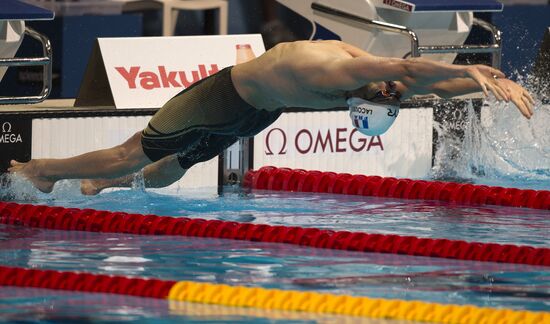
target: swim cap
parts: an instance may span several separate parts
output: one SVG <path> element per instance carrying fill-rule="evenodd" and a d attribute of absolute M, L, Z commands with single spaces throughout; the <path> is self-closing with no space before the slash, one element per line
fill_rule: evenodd
<path fill-rule="evenodd" d="M 350 115 L 353 124 L 358 131 L 369 136 L 374 136 L 383 134 L 391 127 L 398 115 L 399 111 L 399 106 L 386 103 L 370 101 L 356 97 L 350 97 L 347 101 L 349 107 Z"/>

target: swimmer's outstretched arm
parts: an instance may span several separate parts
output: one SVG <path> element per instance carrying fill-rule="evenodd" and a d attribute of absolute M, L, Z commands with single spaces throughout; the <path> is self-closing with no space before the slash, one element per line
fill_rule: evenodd
<path fill-rule="evenodd" d="M 402 98 L 406 99 L 415 95 L 430 94 L 435 94 L 442 98 L 449 98 L 481 91 L 485 90 L 480 85 L 478 81 L 472 78 L 459 77 L 427 84 L 411 83 L 407 85 L 405 82 L 396 82 L 398 86 L 398 90 L 402 94 Z M 489 88 L 495 95 L 497 99 L 501 100 L 512 101 L 520 111 L 526 118 L 530 118 L 533 113 L 534 100 L 528 91 L 513 81 L 503 78 L 501 73 L 495 74 L 498 78 L 490 78 L 486 81 L 494 85 L 494 90 Z M 369 60 L 380 60 L 362 49 L 346 43 L 338 41 L 326 41 L 342 48 L 355 58 L 364 57 Z M 488 67 L 477 66 L 486 72 Z M 492 72 L 490 67 L 488 72 Z"/>
<path fill-rule="evenodd" d="M 412 90 L 407 87 L 401 82 L 396 82 L 397 90 L 402 94 L 404 99 L 410 98 L 415 95 L 434 94 L 442 98 L 450 98 L 481 91 L 481 89 L 475 81 L 467 78 L 456 78 L 435 83 L 423 89 Z M 533 106 L 535 102 L 533 98 L 528 91 L 518 84 L 508 79 L 497 79 L 496 81 L 500 87 L 506 90 L 510 99 L 526 118 L 530 118 L 533 114 Z"/>
<path fill-rule="evenodd" d="M 177 181 L 186 173 L 187 169 L 183 169 L 178 162 L 177 155 L 168 156 L 143 168 L 143 177 L 146 188 L 160 188 L 168 186 Z M 131 174 L 122 177 L 111 179 L 86 179 L 81 181 L 81 192 L 86 195 L 93 195 L 97 194 L 103 190 L 109 188 L 126 188 L 134 186 L 135 174 Z"/>
<path fill-rule="evenodd" d="M 456 65 L 419 58 L 407 59 L 387 58 L 371 56 L 362 56 L 347 60 L 344 60 L 340 63 L 342 71 L 353 79 L 358 86 L 362 84 L 384 80 L 400 81 L 408 87 L 412 89 L 420 89 L 428 87 L 437 82 L 459 78 L 467 78 L 471 79 L 477 83 L 486 96 L 490 90 L 499 100 L 508 99 L 508 94 L 497 82 L 496 84 L 494 77 L 503 78 L 505 77 L 501 71 L 484 65 Z"/>
<path fill-rule="evenodd" d="M 497 82 L 494 77 L 505 78 L 504 74 L 499 70 L 483 65 L 456 65 L 419 58 L 403 59 L 396 58 L 378 57 L 352 45 L 338 41 L 325 41 L 343 49 L 351 55 L 353 59 L 339 61 L 333 65 L 341 77 L 349 80 L 338 80 L 347 83 L 351 89 L 358 88 L 366 83 L 386 80 L 401 81 L 410 91 L 419 91 L 415 94 L 425 93 L 437 82 L 454 79 L 469 79 L 475 82 L 477 86 L 470 83 L 462 85 L 463 81 L 457 82 L 466 93 L 483 91 L 486 96 L 490 90 L 498 100 L 510 100 L 508 90 Z"/>
<path fill-rule="evenodd" d="M 357 86 L 356 80 L 365 80 L 361 75 L 371 70 L 370 79 L 385 73 L 386 80 L 402 80 L 395 82 L 404 99 L 417 95 L 428 94 L 435 94 L 443 98 L 447 98 L 482 91 L 487 95 L 489 89 L 498 100 L 512 101 L 526 118 L 530 118 L 533 113 L 534 100 L 527 90 L 514 82 L 503 77 L 502 73 L 495 69 L 481 65 L 464 66 L 458 65 L 452 65 L 421 59 L 412 59 L 406 60 L 376 57 L 361 49 L 349 44 L 338 41 L 325 41 L 340 47 L 349 53 L 354 59 L 341 62 L 341 65 L 349 65 L 353 78 L 348 81 L 352 86 Z M 352 73 L 357 69 L 358 73 Z"/>

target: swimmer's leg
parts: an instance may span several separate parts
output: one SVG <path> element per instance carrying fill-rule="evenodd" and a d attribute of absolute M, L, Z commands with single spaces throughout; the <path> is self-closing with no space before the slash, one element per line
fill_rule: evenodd
<path fill-rule="evenodd" d="M 187 169 L 183 169 L 180 165 L 176 154 L 173 154 L 147 166 L 143 169 L 143 173 L 145 185 L 148 188 L 160 188 L 168 186 L 177 181 L 186 173 Z M 86 179 L 81 181 L 81 192 L 86 195 L 95 195 L 105 189 L 110 188 L 132 187 L 135 176 L 131 174 L 129 175 L 113 179 Z"/>
<path fill-rule="evenodd" d="M 36 188 L 44 192 L 51 192 L 56 181 L 64 179 L 82 179 L 115 178 L 120 177 L 138 171 L 146 165 L 151 163 L 151 160 L 144 154 L 141 143 L 141 135 L 139 131 L 122 144 L 111 148 L 91 152 L 69 158 L 61 159 L 34 159 L 28 162 L 23 163 L 12 160 L 9 172 L 21 174 L 27 178 L 34 184 Z"/>

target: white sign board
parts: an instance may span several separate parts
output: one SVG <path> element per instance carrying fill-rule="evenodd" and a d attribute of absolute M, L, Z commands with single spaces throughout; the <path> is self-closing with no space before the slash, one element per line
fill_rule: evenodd
<path fill-rule="evenodd" d="M 347 111 L 288 113 L 284 113 L 278 120 L 255 137 L 254 142 L 254 169 L 269 165 L 280 167 L 300 168 L 308 170 L 343 172 L 358 174 L 403 177 L 426 177 L 431 170 L 433 115 L 431 107 L 417 109 L 401 109 L 399 116 L 391 128 L 383 135 L 374 137 L 366 136 L 356 131 L 352 124 Z"/>
<path fill-rule="evenodd" d="M 254 55 L 258 56 L 266 51 L 260 34 L 247 35 L 156 37 L 118 38 L 99 38 L 89 63 L 84 80 L 75 105 L 79 106 L 104 105 L 109 105 L 109 102 L 100 102 L 110 98 L 116 108 L 160 108 L 172 97 L 195 82 L 215 73 L 221 69 L 236 64 L 240 55 L 239 50 L 244 45 L 249 45 Z M 106 79 L 108 86 L 102 83 L 100 79 Z"/>
<path fill-rule="evenodd" d="M 137 132 L 145 127 L 151 116 L 140 116 L 116 117 L 54 118 L 32 119 L 32 158 L 65 158 L 95 150 L 108 148 L 118 145 Z M 197 163 L 187 172 L 183 178 L 169 187 L 173 189 L 186 188 L 202 188 L 202 192 L 216 193 L 218 181 L 218 157 L 205 162 Z M 87 136 L 81 136 L 84 132 Z"/>

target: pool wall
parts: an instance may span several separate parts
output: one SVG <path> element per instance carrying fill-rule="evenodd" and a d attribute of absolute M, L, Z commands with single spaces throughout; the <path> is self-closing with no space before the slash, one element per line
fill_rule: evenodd
<path fill-rule="evenodd" d="M 62 106 L 53 109 L 47 105 L 28 111 L 13 111 L 7 106 L 0 110 L 0 125 L 4 126 L 2 130 L 5 141 L 0 141 L 0 173 L 5 171 L 11 159 L 18 159 L 25 161 L 31 158 L 64 158 L 94 150 L 102 149 L 114 146 L 123 142 L 136 132 L 144 128 L 156 109 L 133 109 L 123 110 L 95 108 L 91 109 L 71 108 L 72 100 L 65 100 Z M 185 181 L 181 180 L 171 185 L 180 188 L 188 188 L 207 187 L 215 190 L 218 183 L 218 157 L 196 165 L 186 173 Z"/>
<path fill-rule="evenodd" d="M 300 112 L 283 114 L 276 122 L 264 130 L 254 138 L 254 165 L 258 167 L 268 165 L 329 171 L 404 177 L 425 177 L 429 174 L 432 164 L 432 148 L 433 108 L 418 108 L 414 109 L 401 109 L 399 117 L 385 134 L 378 136 L 364 136 L 351 125 L 348 111 L 312 112 Z"/>
<path fill-rule="evenodd" d="M 428 176 L 431 169 L 435 148 L 434 121 L 442 120 L 441 113 L 450 110 L 439 108 L 450 102 L 424 100 L 415 102 L 404 102 L 401 107 L 401 116 L 386 134 L 372 137 L 362 135 L 351 126 L 347 109 L 336 109 L 320 112 L 301 109 L 288 109 L 279 120 L 256 136 L 253 141 L 253 150 L 250 169 L 268 165 L 341 172 L 415 178 Z M 46 102 L 31 107 L 23 106 L 5 106 L 0 109 L 1 140 L 0 145 L 0 172 L 5 171 L 11 159 L 25 161 L 31 158 L 63 158 L 90 151 L 114 146 L 121 143 L 134 133 L 144 128 L 156 109 L 120 109 L 96 107 L 92 109 L 74 108 L 72 100 Z M 179 188 L 216 187 L 223 183 L 224 171 L 223 159 L 216 158 L 194 166 L 186 175 L 184 180 L 173 184 Z M 464 106 L 465 100 L 457 100 L 449 103 L 454 106 Z M 234 145 L 232 149 L 238 152 L 239 148 Z"/>

